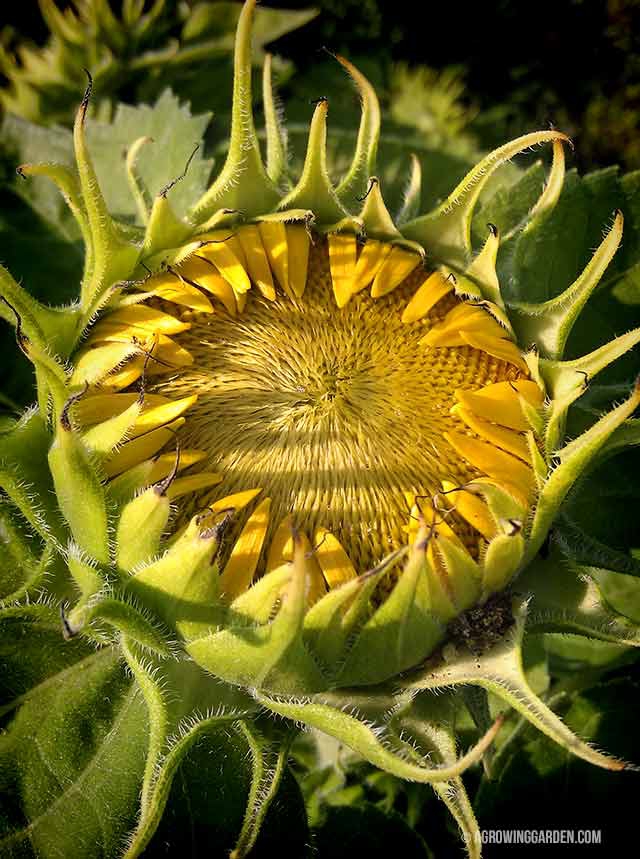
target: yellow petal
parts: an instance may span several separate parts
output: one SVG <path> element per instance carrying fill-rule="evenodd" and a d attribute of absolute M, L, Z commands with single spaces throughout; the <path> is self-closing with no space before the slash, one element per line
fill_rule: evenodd
<path fill-rule="evenodd" d="M 288 250 L 288 266 L 289 284 L 294 294 L 298 298 L 302 297 L 307 283 L 308 262 L 310 243 L 310 237 L 306 227 L 300 224 L 286 225 L 286 231 Z"/>
<path fill-rule="evenodd" d="M 497 534 L 497 526 L 486 503 L 477 495 L 467 490 L 456 487 L 454 483 L 443 481 L 442 485 L 448 499 L 454 506 L 458 514 L 489 541 Z"/>
<path fill-rule="evenodd" d="M 146 373 L 149 375 L 156 375 L 171 372 L 175 369 L 191 365 L 194 359 L 190 352 L 165 335 L 157 335 L 157 345 L 153 348 L 148 349 L 146 352 L 148 359 L 146 365 Z"/>
<path fill-rule="evenodd" d="M 258 506 L 245 525 L 234 546 L 220 579 L 220 589 L 226 602 L 231 602 L 250 587 L 259 561 L 268 528 L 271 500 L 267 497 Z"/>
<path fill-rule="evenodd" d="M 315 555 L 329 589 L 334 588 L 358 576 L 350 559 L 342 546 L 335 536 L 325 529 L 318 529 L 314 535 Z"/>
<path fill-rule="evenodd" d="M 240 314 L 244 311 L 248 298 L 248 293 L 236 294 L 236 305 L 237 313 Z"/>
<path fill-rule="evenodd" d="M 271 270 L 268 259 L 262 240 L 259 228 L 255 225 L 247 225 L 240 228 L 237 235 L 243 249 L 247 263 L 247 269 L 252 280 L 256 285 L 261 293 L 269 300 L 274 301 L 276 296 Z"/>
<path fill-rule="evenodd" d="M 217 500 L 209 506 L 212 512 L 217 513 L 228 511 L 236 512 L 247 506 L 262 490 L 260 489 L 253 489 L 231 494 Z"/>
<path fill-rule="evenodd" d="M 306 534 L 300 532 L 299 537 L 302 544 L 302 550 L 304 554 L 306 589 L 306 598 L 307 608 L 313 605 L 324 596 L 327 590 L 327 585 L 319 564 L 309 540 Z"/>
<path fill-rule="evenodd" d="M 152 332 L 162 333 L 166 335 L 173 335 L 187 330 L 191 327 L 189 323 L 182 321 L 174 316 L 141 303 L 118 308 L 104 317 L 104 321 L 100 323 L 91 331 L 93 335 L 102 324 L 116 324 L 127 325 Z"/>
<path fill-rule="evenodd" d="M 74 406 L 74 414 L 79 424 L 85 427 L 101 422 L 122 413 L 127 408 L 133 404 L 139 397 L 139 393 L 116 393 L 114 394 L 89 394 L 81 398 Z M 169 398 L 158 395 L 145 395 L 144 406 L 153 406 L 171 402 Z"/>
<path fill-rule="evenodd" d="M 144 355 L 139 355 L 128 361 L 124 366 L 100 381 L 100 389 L 104 391 L 118 391 L 123 390 L 128 387 L 140 378 L 143 373 L 146 359 Z"/>
<path fill-rule="evenodd" d="M 291 298 L 292 294 L 289 283 L 288 249 L 285 224 L 281 222 L 264 221 L 259 223 L 259 229 L 263 244 L 273 273 L 277 281 L 286 294 Z"/>
<path fill-rule="evenodd" d="M 371 290 L 371 296 L 375 298 L 382 297 L 398 287 L 419 264 L 422 259 L 416 254 L 398 246 L 394 246 L 375 276 Z"/>
<path fill-rule="evenodd" d="M 176 460 L 176 456 L 175 452 L 162 454 L 154 459 L 148 461 L 150 466 L 149 472 L 147 478 L 147 484 L 157 483 L 169 475 L 175 466 Z M 193 449 L 181 449 L 178 466 L 178 472 L 197 463 L 206 457 L 206 452 L 201 450 Z"/>
<path fill-rule="evenodd" d="M 479 333 L 472 333 L 462 332 L 462 337 L 467 344 L 498 359 L 512 364 L 525 373 L 529 372 L 528 367 L 519 349 L 512 341 L 505 339 L 499 339 L 495 337 Z"/>
<path fill-rule="evenodd" d="M 86 384 L 95 384 L 106 378 L 117 367 L 140 355 L 140 345 L 129 340 L 125 342 L 107 343 L 90 347 L 84 350 L 76 362 L 71 379 L 71 386 L 80 386 Z"/>
<path fill-rule="evenodd" d="M 418 289 L 407 305 L 402 315 L 402 323 L 409 323 L 417 321 L 427 315 L 430 311 L 441 298 L 454 289 L 451 279 L 445 277 L 438 271 L 432 273 Z"/>
<path fill-rule="evenodd" d="M 185 423 L 185 418 L 179 418 L 170 425 L 161 427 L 123 444 L 115 454 L 104 464 L 103 469 L 107 477 L 114 477 L 148 459 L 156 453 L 175 436 L 176 431 Z"/>
<path fill-rule="evenodd" d="M 209 239 L 203 239 L 209 243 L 203 245 L 199 251 L 198 255 L 212 261 L 222 276 L 231 286 L 236 294 L 240 294 L 248 291 L 251 285 L 249 277 L 244 266 L 244 256 L 239 242 L 234 243 L 233 238 L 227 234 Z M 237 253 L 242 253 L 242 258 L 238 257 Z"/>
<path fill-rule="evenodd" d="M 156 275 L 144 282 L 144 291 L 149 294 L 160 298 L 189 308 L 196 311 L 210 313 L 214 310 L 210 301 L 200 290 L 181 279 L 177 273 L 167 271 Z"/>
<path fill-rule="evenodd" d="M 408 541 L 411 546 L 416 540 L 421 529 L 426 525 L 437 533 L 450 539 L 462 548 L 464 547 L 441 513 L 435 509 L 436 502 L 441 508 L 447 501 L 438 495 L 435 500 L 421 496 L 417 496 L 413 493 L 403 492 L 404 496 L 410 509 L 410 518 L 409 525 L 404 529 L 409 535 Z"/>
<path fill-rule="evenodd" d="M 182 265 L 179 271 L 183 277 L 215 296 L 223 305 L 230 315 L 236 316 L 236 300 L 234 291 L 230 283 L 221 275 L 213 264 L 207 260 L 198 256 L 192 256 Z"/>
<path fill-rule="evenodd" d="M 351 234 L 330 234 L 328 238 L 329 260 L 332 285 L 337 307 L 342 308 L 347 304 L 353 293 L 353 282 L 356 265 L 356 236 Z"/>
<path fill-rule="evenodd" d="M 224 479 L 222 474 L 206 472 L 200 472 L 200 473 L 175 479 L 167 489 L 166 494 L 169 500 L 173 500 L 184 495 L 199 491 L 203 489 L 209 488 L 220 483 Z"/>
<path fill-rule="evenodd" d="M 283 563 L 292 561 L 293 557 L 293 520 L 291 515 L 288 515 L 279 523 L 270 542 L 266 566 L 266 572 L 268 573 L 280 567 Z"/>
<path fill-rule="evenodd" d="M 122 500 L 127 500 L 134 496 L 139 490 L 159 482 L 173 472 L 176 466 L 176 451 L 143 461 L 109 481 L 108 488 L 110 493 L 115 497 Z M 192 449 L 182 449 L 180 453 L 180 458 L 177 464 L 179 472 L 189 467 L 203 459 L 207 454 L 203 451 Z"/>
<path fill-rule="evenodd" d="M 130 438 L 135 438 L 161 426 L 169 424 L 179 417 L 197 401 L 197 395 L 192 395 L 176 400 L 172 400 L 154 405 L 147 395 L 144 399 L 144 407 L 131 432 Z"/>
<path fill-rule="evenodd" d="M 445 438 L 460 455 L 472 465 L 488 476 L 498 480 L 503 478 L 513 483 L 529 496 L 532 492 L 534 487 L 534 478 L 532 469 L 510 454 L 500 450 L 491 444 L 454 431 L 444 434 Z"/>
<path fill-rule="evenodd" d="M 531 465 L 531 458 L 526 438 L 520 433 L 480 418 L 473 412 L 458 404 L 451 409 L 451 413 L 460 418 L 472 430 L 483 438 Z"/>
<path fill-rule="evenodd" d="M 511 382 L 500 382 L 489 385 L 477 391 L 467 391 L 460 389 L 455 390 L 456 399 L 463 407 L 473 412 L 478 416 L 514 430 L 525 432 L 531 429 L 522 411 L 519 395 L 535 407 L 541 407 L 543 399 L 542 391 L 535 382 L 524 379 L 519 379 Z"/>
<path fill-rule="evenodd" d="M 391 251 L 392 247 L 390 243 L 373 240 L 368 240 L 363 246 L 357 261 L 352 289 L 352 295 L 369 286 L 374 280 Z"/>
<path fill-rule="evenodd" d="M 461 304 L 452 309 L 441 323 L 434 325 L 421 342 L 433 347 L 449 347 L 462 346 L 468 343 L 466 335 L 471 334 L 488 338 L 502 339 L 509 336 L 506 330 L 495 321 L 485 310 L 465 304 Z"/>

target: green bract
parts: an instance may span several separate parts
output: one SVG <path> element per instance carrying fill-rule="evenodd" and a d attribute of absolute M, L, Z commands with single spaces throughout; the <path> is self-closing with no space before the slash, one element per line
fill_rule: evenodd
<path fill-rule="evenodd" d="M 638 646 L 637 559 L 581 535 L 565 499 L 616 453 L 638 442 L 638 385 L 624 385 L 617 404 L 580 425 L 569 411 L 597 375 L 640 341 L 638 328 L 564 358 L 565 348 L 583 307 L 608 271 L 622 238 L 624 212 L 605 212 L 611 224 L 584 268 L 566 272 L 565 291 L 534 289 L 558 224 L 571 232 L 563 187 L 565 136 L 553 130 L 526 134 L 488 155 L 432 211 L 421 215 L 420 165 L 415 158 L 403 206 L 395 219 L 387 209 L 375 171 L 381 111 L 371 85 L 347 60 L 338 58 L 357 86 L 363 111 L 350 169 L 333 184 L 326 158 L 327 98 L 315 104 L 303 172 L 293 180 L 287 169 L 286 137 L 275 108 L 269 59 L 264 73 L 265 163 L 252 118 L 251 31 L 255 2 L 246 0 L 236 36 L 232 122 L 228 154 L 213 183 L 181 218 L 170 203 L 175 176 L 152 198 L 142 176 L 151 145 L 147 134 L 130 141 L 125 165 L 140 224 L 122 223 L 109 212 L 84 135 L 91 81 L 75 120 L 75 166 L 26 164 L 19 174 L 46 177 L 59 186 L 86 244 L 80 299 L 70 307 L 50 308 L 36 301 L 3 268 L 0 272 L 1 315 L 15 325 L 17 344 L 35 368 L 38 405 L 2 426 L 0 449 L 4 567 L 0 617 L 7 677 L 0 711 L 9 721 L 0 742 L 0 785 L 16 799 L 0 825 L 1 855 L 138 856 L 168 829 L 180 803 L 171 787 L 177 772 L 198 779 L 197 753 L 209 755 L 209 787 L 223 793 L 222 805 L 207 810 L 235 858 L 249 854 L 264 822 L 271 835 L 283 824 L 271 802 L 279 789 L 301 815 L 286 759 L 299 727 L 318 729 L 398 780 L 431 784 L 459 824 L 469 856 L 480 856 L 480 834 L 460 775 L 481 760 L 491 769 L 491 745 L 511 708 L 571 754 L 609 770 L 627 767 L 574 734 L 544 699 L 545 685 L 526 662 L 528 644 L 536 634 L 562 632 L 628 647 Z M 183 418 L 201 393 L 183 390 L 186 367 L 200 368 L 201 323 L 227 325 L 283 306 L 276 284 L 294 307 L 330 306 L 324 330 L 336 355 L 340 319 L 354 318 L 354 354 L 361 322 L 383 338 L 398 295 L 418 287 L 402 311 L 403 332 L 426 319 L 423 340 L 440 357 L 454 355 L 449 392 L 447 366 L 427 364 L 446 390 L 446 406 L 427 428 L 438 456 L 422 476 L 430 492 L 402 484 L 409 503 L 401 538 L 394 519 L 387 551 L 379 551 L 375 534 L 337 539 L 312 502 L 300 511 L 275 467 L 266 486 L 233 483 L 211 505 L 208 492 L 226 476 L 192 468 L 208 451 L 197 430 L 220 414 Z M 522 151 L 549 142 L 554 160 L 543 188 L 539 164 L 490 196 L 497 169 Z M 343 419 L 347 370 L 330 362 L 330 381 L 311 411 Z M 400 414 L 417 371 L 388 384 L 392 369 L 379 375 L 388 413 Z M 623 180 L 618 202 L 632 224 L 623 273 L 638 263 L 633 184 Z M 346 521 L 360 523 L 361 509 L 389 500 L 380 486 L 361 482 L 362 496 L 340 508 Z M 311 488 L 339 495 L 348 479 L 332 465 Z M 465 755 L 457 752 L 456 725 L 465 720 L 477 741 Z M 385 438 L 374 441 L 427 457 L 427 443 Z M 379 389 L 367 388 L 358 402 L 364 427 Z M 292 395 L 295 410 L 309 403 L 313 381 L 306 380 Z M 321 435 L 323 455 L 330 451 L 337 432 Z M 273 343 L 262 369 L 271 367 L 281 343 Z M 291 342 L 303 324 L 297 316 L 289 331 Z M 271 493 L 243 516 L 261 490 Z M 554 521 L 559 539 L 546 546 Z M 303 462 L 293 477 L 314 471 Z"/>

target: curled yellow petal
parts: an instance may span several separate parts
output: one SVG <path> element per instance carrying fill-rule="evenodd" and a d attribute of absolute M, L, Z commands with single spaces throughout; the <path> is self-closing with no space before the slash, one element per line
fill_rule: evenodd
<path fill-rule="evenodd" d="M 166 494 L 170 501 L 179 497 L 212 487 L 220 483 L 223 479 L 223 475 L 217 473 L 205 472 L 199 472 L 199 473 L 175 479 L 166 490 Z"/>
<path fill-rule="evenodd" d="M 384 296 L 398 287 L 421 262 L 419 255 L 398 246 L 393 246 L 389 254 L 378 271 L 374 279 L 371 290 L 371 297 L 376 298 Z"/>
<path fill-rule="evenodd" d="M 271 301 L 275 300 L 276 294 L 271 270 L 259 228 L 255 225 L 247 225 L 240 228 L 237 235 L 243 249 L 247 263 L 247 269 L 251 279 L 264 297 Z"/>
<path fill-rule="evenodd" d="M 503 478 L 513 483 L 528 495 L 532 494 L 534 487 L 534 478 L 532 469 L 515 457 L 499 449 L 487 442 L 479 440 L 455 431 L 443 434 L 445 438 L 462 457 L 485 474 L 498 480 Z"/>
<path fill-rule="evenodd" d="M 314 536 L 315 555 L 328 587 L 332 589 L 356 577 L 356 571 L 350 559 L 338 539 L 330 532 L 322 528 L 317 530 Z"/>
<path fill-rule="evenodd" d="M 458 404 L 451 409 L 451 413 L 459 418 L 474 432 L 487 441 L 512 454 L 530 465 L 532 460 L 526 438 L 523 434 L 478 417 L 475 413 Z"/>
<path fill-rule="evenodd" d="M 487 540 L 491 540 L 497 533 L 496 524 L 486 503 L 477 495 L 463 488 L 457 487 L 454 483 L 444 480 L 442 484 L 443 488 L 458 514 L 467 522 L 484 536 Z"/>
<path fill-rule="evenodd" d="M 506 339 L 502 339 L 479 332 L 462 332 L 461 336 L 466 343 L 474 348 L 487 353 L 498 359 L 512 364 L 524 372 L 528 373 L 528 366 L 517 346 L 511 341 Z"/>
<path fill-rule="evenodd" d="M 107 477 L 113 477 L 150 458 L 175 437 L 175 433 L 184 423 L 185 418 L 177 418 L 172 424 L 158 428 L 123 444 L 115 454 L 104 464 L 103 469 Z"/>
<path fill-rule="evenodd" d="M 250 587 L 260 558 L 266 535 L 269 522 L 271 499 L 266 498 L 258 506 L 245 525 L 234 545 L 230 556 L 220 577 L 220 590 L 226 602 L 231 602 Z"/>
<path fill-rule="evenodd" d="M 262 221 L 259 225 L 260 234 L 269 262 L 272 271 L 279 285 L 289 297 L 293 297 L 289 282 L 289 272 L 288 249 L 285 223 L 278 221 Z"/>
<path fill-rule="evenodd" d="M 289 515 L 284 518 L 277 526 L 271 540 L 269 547 L 266 566 L 266 572 L 268 573 L 278 568 L 284 563 L 292 561 L 293 557 L 293 518 Z"/>
<path fill-rule="evenodd" d="M 144 282 L 143 288 L 146 293 L 176 304 L 184 306 L 196 311 L 210 313 L 214 310 L 210 301 L 200 290 L 182 280 L 177 272 L 167 271 L 155 275 Z"/>
<path fill-rule="evenodd" d="M 103 325 L 112 325 L 117 324 L 145 330 L 152 333 L 156 332 L 168 335 L 180 333 L 191 328 L 190 323 L 183 321 L 168 313 L 141 303 L 137 303 L 118 308 L 104 317 L 104 321 L 95 326 L 92 330 L 93 335 Z"/>
<path fill-rule="evenodd" d="M 288 251 L 288 271 L 290 287 L 296 297 L 301 298 L 304 292 L 307 280 L 310 243 L 310 236 L 306 226 L 299 224 L 291 224 L 286 226 L 286 232 Z"/>
<path fill-rule="evenodd" d="M 214 234 L 210 238 L 203 237 L 204 244 L 197 254 L 212 262 L 222 276 L 230 285 L 235 293 L 241 294 L 248 291 L 251 285 L 249 277 L 243 264 L 244 260 L 239 258 L 237 254 L 242 252 L 240 243 L 233 245 L 233 238 L 229 234 L 223 235 Z"/>
<path fill-rule="evenodd" d="M 542 391 L 535 382 L 524 379 L 519 379 L 511 382 L 500 382 L 491 384 L 477 391 L 467 391 L 460 389 L 455 390 L 455 396 L 458 402 L 466 409 L 473 412 L 478 416 L 514 430 L 525 432 L 531 428 L 523 413 L 520 401 L 520 395 L 528 402 L 535 407 L 541 407 L 543 399 Z"/>
<path fill-rule="evenodd" d="M 391 251 L 392 246 L 388 243 L 375 240 L 368 240 L 364 245 L 358 257 L 355 270 L 352 292 L 354 294 L 369 286 L 374 280 Z"/>
<path fill-rule="evenodd" d="M 205 258 L 196 255 L 189 258 L 180 268 L 180 274 L 185 278 L 215 296 L 223 305 L 230 315 L 235 316 L 236 310 L 236 300 L 233 287 L 219 272 L 211 262 Z"/>
<path fill-rule="evenodd" d="M 220 513 L 225 511 L 234 512 L 241 510 L 254 500 L 259 495 L 262 490 L 259 488 L 243 491 L 222 497 L 209 505 L 210 509 L 213 513 Z"/>
<path fill-rule="evenodd" d="M 131 438 L 135 438 L 159 427 L 168 425 L 190 408 L 197 400 L 197 395 L 192 395 L 176 400 L 169 400 L 168 402 L 153 404 L 149 397 L 145 397 L 143 410 L 136 422 L 131 432 Z"/>
<path fill-rule="evenodd" d="M 425 317 L 440 299 L 453 290 L 453 281 L 437 271 L 429 275 L 410 300 L 402 314 L 402 322 L 406 324 L 417 321 Z"/>
<path fill-rule="evenodd" d="M 330 234 L 328 238 L 330 272 L 333 291 L 336 303 L 339 308 L 344 307 L 353 295 L 353 286 L 356 263 L 356 238 L 354 234 Z"/>

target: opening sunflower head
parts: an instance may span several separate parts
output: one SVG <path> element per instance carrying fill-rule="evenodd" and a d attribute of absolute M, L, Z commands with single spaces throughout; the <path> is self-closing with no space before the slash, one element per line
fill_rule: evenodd
<path fill-rule="evenodd" d="M 86 146 L 84 126 L 90 84 L 74 124 L 78 174 L 59 168 L 23 166 L 23 174 L 44 172 L 62 187 L 88 241 L 81 302 L 61 321 L 14 290 L 7 298 L 19 323 L 19 341 L 36 366 L 42 414 L 52 400 L 56 432 L 49 460 L 59 504 L 71 530 L 70 568 L 84 595 L 67 622 L 68 630 L 86 624 L 104 580 L 84 569 L 93 564 L 114 568 L 118 587 L 149 605 L 185 637 L 190 654 L 210 671 L 232 682 L 290 690 L 380 682 L 421 662 L 450 634 L 454 620 L 503 590 L 537 553 L 565 493 L 611 432 L 637 406 L 637 393 L 576 440 L 562 448 L 565 413 L 588 379 L 639 339 L 634 331 L 578 361 L 562 362 L 562 351 L 573 322 L 614 254 L 623 233 L 620 212 L 584 273 L 559 297 L 540 305 L 505 305 L 495 267 L 501 239 L 493 224 L 483 247 L 473 255 L 470 240 L 470 217 L 483 186 L 501 164 L 523 150 L 548 141 L 554 146 L 550 177 L 529 219 L 542 218 L 558 198 L 564 172 L 563 135 L 555 130 L 528 134 L 489 154 L 434 212 L 411 217 L 420 196 L 420 171 L 416 160 L 399 217 L 389 215 L 374 171 L 381 113 L 373 89 L 349 61 L 339 58 L 362 96 L 362 119 L 351 166 L 337 186 L 329 178 L 326 160 L 327 99 L 315 104 L 304 166 L 296 183 L 286 177 L 285 139 L 275 112 L 268 61 L 264 79 L 268 163 L 264 165 L 251 113 L 251 23 L 255 3 L 246 2 L 237 32 L 232 122 L 228 156 L 216 180 L 183 222 L 170 209 L 168 184 L 147 211 L 142 192 L 137 195 L 146 227 L 140 241 L 132 241 L 106 211 Z M 287 627 L 286 642 L 259 672 L 229 627 L 257 622 Z M 281 669 L 293 639 L 301 640 L 300 672 Z M 138 190 L 135 167 L 146 140 L 135 141 L 127 159 L 133 188 Z M 364 658 L 370 645 L 352 646 L 357 630 L 368 630 L 379 659 Z M 72 356 L 70 376 L 49 356 L 50 331 L 56 351 Z M 169 580 L 165 566 L 181 571 Z"/>

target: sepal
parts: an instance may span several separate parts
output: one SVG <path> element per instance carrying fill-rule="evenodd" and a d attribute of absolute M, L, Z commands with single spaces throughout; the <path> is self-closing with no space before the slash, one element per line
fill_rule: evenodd
<path fill-rule="evenodd" d="M 625 420 L 631 416 L 640 403 L 640 381 L 637 381 L 632 393 L 627 400 L 603 416 L 592 426 L 582 434 L 554 453 L 559 463 L 550 474 L 539 495 L 525 554 L 525 562 L 532 560 L 539 549 L 561 504 L 571 487 L 589 465 L 611 435 Z"/>
<path fill-rule="evenodd" d="M 556 361 L 549 359 L 541 359 L 539 363 L 540 372 L 550 397 L 550 404 L 547 410 L 548 416 L 545 437 L 545 445 L 548 452 L 553 451 L 560 442 L 563 433 L 566 415 L 570 405 L 584 393 L 591 381 L 597 374 L 640 342 L 640 328 L 636 328 L 607 343 L 583 357 L 566 361 Z"/>
<path fill-rule="evenodd" d="M 121 511 L 116 532 L 116 562 L 119 569 L 126 573 L 132 573 L 137 569 L 150 562 L 159 552 L 161 539 L 167 525 L 170 513 L 170 503 L 166 493 L 170 481 L 176 476 L 173 472 L 166 480 L 147 489 L 127 503 Z"/>
<path fill-rule="evenodd" d="M 283 212 L 299 209 L 312 211 L 318 224 L 324 226 L 336 224 L 350 215 L 340 202 L 333 188 L 328 172 L 326 147 L 328 102 L 326 98 L 322 98 L 318 102 L 314 111 L 309 134 L 307 150 L 303 169 L 298 184 L 278 205 L 278 211 Z"/>
<path fill-rule="evenodd" d="M 568 141 L 567 136 L 555 131 L 541 131 L 522 136 L 493 151 L 478 163 L 465 177 L 441 206 L 430 213 L 414 219 L 403 226 L 403 235 L 420 243 L 439 260 L 458 267 L 465 267 L 471 250 L 471 222 L 476 204 L 482 190 L 497 168 L 521 152 L 533 146 L 552 141 Z"/>
<path fill-rule="evenodd" d="M 463 756 L 451 761 L 448 755 L 443 755 L 443 761 L 434 767 L 428 753 L 423 756 L 415 748 L 410 734 L 396 729 L 396 714 L 410 703 L 410 698 L 394 698 L 386 688 L 374 687 L 368 694 L 350 689 L 348 696 L 337 693 L 318 695 L 306 698 L 288 698 L 263 694 L 257 690 L 253 693 L 255 698 L 266 710 L 327 733 L 358 753 L 375 766 L 400 778 L 423 783 L 442 784 L 455 779 L 471 765 L 479 761 L 499 730 L 502 719 L 496 720 L 489 731 Z"/>
<path fill-rule="evenodd" d="M 234 74 L 231 128 L 228 154 L 224 166 L 213 184 L 194 207 L 189 219 L 197 223 L 204 221 L 216 210 L 227 208 L 244 211 L 249 217 L 272 210 L 278 200 L 278 191 L 266 172 L 263 164 L 253 118 L 251 45 L 252 29 L 256 0 L 246 0 L 240 13 L 236 35 L 234 61 Z"/>
<path fill-rule="evenodd" d="M 90 268 L 86 268 L 81 289 L 81 304 L 85 325 L 104 302 L 105 292 L 115 283 L 129 276 L 139 258 L 139 249 L 126 238 L 110 214 L 100 188 L 87 145 L 85 131 L 86 116 L 91 96 L 93 83 L 89 76 L 89 82 L 81 104 L 77 112 L 73 130 L 73 137 L 80 187 L 88 224 L 90 256 Z"/>
<path fill-rule="evenodd" d="M 376 160 L 380 129 L 380 107 L 375 90 L 367 79 L 356 67 L 342 56 L 335 57 L 351 77 L 359 92 L 362 108 L 361 120 L 353 159 L 347 173 L 336 188 L 336 194 L 341 203 L 349 208 L 366 193 L 369 178 L 376 173 Z"/>
<path fill-rule="evenodd" d="M 622 213 L 618 210 L 613 224 L 584 270 L 574 283 L 558 296 L 540 304 L 520 302 L 510 304 L 510 310 L 515 327 L 523 344 L 535 343 L 545 357 L 558 361 L 562 356 L 565 345 L 573 326 L 586 302 L 598 284 L 622 241 L 623 219 Z"/>
<path fill-rule="evenodd" d="M 444 637 L 444 625 L 434 613 L 430 593 L 430 584 L 427 569 L 427 560 L 424 542 L 418 539 L 412 547 L 404 568 L 398 576 L 393 590 L 365 624 L 358 634 L 339 675 L 339 685 L 344 686 L 379 683 L 403 671 L 424 659 Z"/>
<path fill-rule="evenodd" d="M 110 526 L 105 493 L 95 466 L 79 432 L 74 429 L 70 420 L 69 411 L 74 401 L 73 396 L 64 405 L 56 422 L 56 432 L 47 457 L 59 508 L 68 524 L 75 541 L 90 557 L 103 564 L 108 564 L 110 559 Z"/>
<path fill-rule="evenodd" d="M 293 562 L 268 574 L 231 605 L 223 629 L 187 643 L 187 650 L 194 660 L 206 670 L 232 684 L 283 691 L 325 688 L 326 681 L 315 662 L 302 644 L 301 633 L 310 581 L 303 543 L 299 536 L 294 539 Z M 269 599 L 276 613 L 265 621 L 263 615 L 257 623 L 248 611 L 261 605 L 253 601 L 257 587 L 261 598 L 270 589 Z M 283 586 L 275 601 L 276 593 L 272 586 L 275 581 Z"/>
<path fill-rule="evenodd" d="M 219 611 L 217 607 L 219 584 L 215 559 L 219 546 L 224 522 L 215 522 L 211 515 L 205 513 L 194 516 L 185 531 L 159 558 L 136 569 L 126 583 L 127 589 L 145 604 L 153 607 L 169 626 L 175 626 L 184 637 L 192 638 L 202 633 L 203 629 L 215 627 Z"/>
<path fill-rule="evenodd" d="M 436 657 L 424 668 L 420 669 L 403 681 L 402 688 L 412 692 L 429 689 L 436 690 L 468 684 L 481 686 L 515 709 L 536 727 L 560 745 L 586 761 L 606 769 L 619 770 L 626 768 L 627 764 L 600 752 L 578 738 L 533 691 L 524 674 L 522 663 L 522 644 L 527 613 L 527 600 L 514 601 L 514 624 L 511 630 L 495 645 L 481 654 L 475 653 L 452 643 L 444 648 L 440 657 Z"/>

